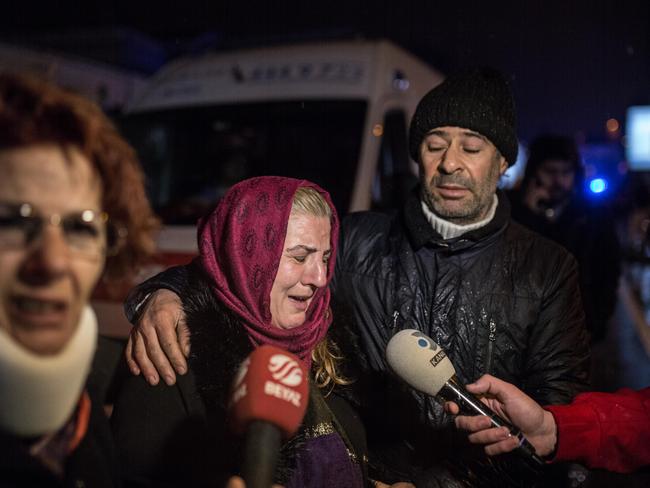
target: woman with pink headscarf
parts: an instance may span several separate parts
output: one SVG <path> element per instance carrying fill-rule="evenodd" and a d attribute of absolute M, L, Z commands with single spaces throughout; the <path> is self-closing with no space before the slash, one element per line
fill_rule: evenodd
<path fill-rule="evenodd" d="M 115 436 L 125 477 L 128 482 L 162 486 L 219 486 L 230 476 L 239 472 L 239 440 L 231 435 L 226 411 L 232 380 L 240 364 L 254 348 L 267 344 L 278 346 L 296 355 L 313 373 L 309 407 L 299 432 L 283 446 L 274 481 L 288 487 L 344 486 L 352 488 L 365 486 L 365 434 L 357 418 L 347 404 L 332 391 L 348 382 L 337 370 L 336 345 L 326 337 L 331 322 L 329 282 L 333 273 L 339 227 L 337 215 L 328 193 L 311 182 L 281 177 L 260 177 L 243 181 L 231 188 L 213 212 L 200 223 L 198 235 L 200 257 L 190 267 L 190 290 L 182 296 L 192 346 L 189 360 L 190 374 L 180 377 L 176 385 L 149 386 L 141 376 L 129 378 L 116 404 L 113 419 Z"/>

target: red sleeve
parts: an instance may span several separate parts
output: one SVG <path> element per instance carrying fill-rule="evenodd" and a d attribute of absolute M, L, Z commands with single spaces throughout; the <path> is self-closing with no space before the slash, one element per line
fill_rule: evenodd
<path fill-rule="evenodd" d="M 585 393 L 577 396 L 571 404 L 544 407 L 552 413 L 556 421 L 558 430 L 558 449 L 553 461 L 576 461 L 592 468 L 600 468 L 618 472 L 629 472 L 646 465 L 650 465 L 650 387 L 639 391 L 623 389 L 613 393 Z"/>

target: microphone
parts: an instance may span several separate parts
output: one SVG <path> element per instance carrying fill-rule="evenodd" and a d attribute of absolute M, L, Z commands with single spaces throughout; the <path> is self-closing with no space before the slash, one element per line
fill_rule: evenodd
<path fill-rule="evenodd" d="M 271 488 L 282 439 L 290 437 L 296 433 L 303 419 L 308 402 L 308 377 L 304 366 L 296 356 L 280 348 L 268 345 L 263 345 L 254 350 L 242 363 L 235 378 L 230 403 L 230 416 L 234 431 L 245 435 L 242 469 L 242 476 L 248 488 Z"/>
<path fill-rule="evenodd" d="M 468 415 L 484 415 L 490 418 L 493 427 L 507 427 L 511 434 L 519 439 L 519 447 L 515 450 L 525 458 L 540 466 L 546 463 L 536 454 L 535 449 L 525 437 L 521 431 L 502 418 L 461 385 L 455 375 L 455 370 L 451 362 L 443 350 L 431 339 L 418 330 L 410 329 L 405 329 L 394 335 L 387 344 L 386 355 L 388 363 L 394 372 L 413 388 L 428 395 L 440 398 L 445 401 L 453 401 L 458 405 L 461 413 Z"/>
<path fill-rule="evenodd" d="M 538 207 L 541 212 L 548 220 L 552 220 L 556 218 L 560 208 L 560 202 L 555 200 L 547 199 L 540 199 L 538 202 Z"/>

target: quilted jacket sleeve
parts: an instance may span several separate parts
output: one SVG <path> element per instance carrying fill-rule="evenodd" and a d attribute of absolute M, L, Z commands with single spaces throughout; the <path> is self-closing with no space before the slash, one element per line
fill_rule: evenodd
<path fill-rule="evenodd" d="M 549 266 L 538 318 L 530 337 L 526 359 L 526 369 L 524 377 L 524 389 L 537 401 L 542 404 L 562 404 L 570 402 L 575 395 L 588 389 L 590 351 L 578 281 L 578 271 L 576 261 L 571 255 L 565 253 L 545 263 Z"/>
<path fill-rule="evenodd" d="M 143 282 L 132 289 L 125 300 L 124 309 L 127 319 L 133 324 L 138 321 L 140 312 L 149 295 L 159 289 L 169 289 L 181 297 L 189 286 L 189 276 L 197 262 L 195 260 L 188 264 L 169 268 Z"/>

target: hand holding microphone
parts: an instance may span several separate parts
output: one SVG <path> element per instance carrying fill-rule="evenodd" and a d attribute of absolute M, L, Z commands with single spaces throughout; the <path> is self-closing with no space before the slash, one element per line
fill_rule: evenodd
<path fill-rule="evenodd" d="M 557 426 L 552 413 L 544 409 L 531 398 L 513 385 L 486 374 L 473 383 L 465 386 L 471 392 L 484 395 L 483 398 L 495 411 L 499 412 L 524 432 L 527 438 L 534 446 L 539 455 L 546 456 L 552 453 L 556 446 L 557 440 Z M 485 445 L 485 450 L 488 455 L 496 455 L 512 451 L 518 447 L 515 437 L 510 436 L 508 431 L 493 428 L 485 417 L 460 415 L 455 418 L 456 426 L 471 433 L 468 438 L 472 443 Z M 450 401 L 444 408 L 452 414 L 458 414 L 458 407 Z"/>
<path fill-rule="evenodd" d="M 461 385 L 455 375 L 455 370 L 445 353 L 434 341 L 419 331 L 411 329 L 399 331 L 388 343 L 386 353 L 388 363 L 395 373 L 416 390 L 443 400 L 455 402 L 458 406 L 461 413 L 468 415 L 483 415 L 489 418 L 493 427 L 506 427 L 511 435 L 517 438 L 519 446 L 517 450 L 522 456 L 538 465 L 544 465 L 543 460 L 536 454 L 535 449 L 524 436 L 521 431 L 502 418 Z"/>
<path fill-rule="evenodd" d="M 265 345 L 256 348 L 242 364 L 234 382 L 233 392 L 231 398 L 231 419 L 236 432 L 245 433 L 244 456 L 242 467 L 242 476 L 248 488 L 267 488 L 271 486 L 281 446 L 282 438 L 288 438 L 295 434 L 301 424 L 308 402 L 308 379 L 306 370 L 297 357 L 290 353 L 274 346 Z"/>

